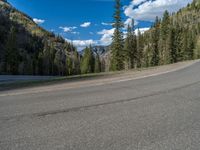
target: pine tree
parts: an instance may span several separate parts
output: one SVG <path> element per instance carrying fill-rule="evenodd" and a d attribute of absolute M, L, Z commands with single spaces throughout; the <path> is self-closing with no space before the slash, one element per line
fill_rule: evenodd
<path fill-rule="evenodd" d="M 19 57 L 19 53 L 17 48 L 16 37 L 16 29 L 12 26 L 10 31 L 6 45 L 6 70 L 7 72 L 12 74 L 16 74 L 18 73 Z"/>
<path fill-rule="evenodd" d="M 161 25 L 161 34 L 160 49 L 160 55 L 161 63 L 160 61 L 161 66 L 163 64 L 168 64 L 170 61 L 169 55 L 170 57 L 169 49 L 167 49 L 167 40 L 169 35 L 169 31 L 170 19 L 169 12 L 167 11 L 165 11 L 163 15 L 163 17 Z"/>
<path fill-rule="evenodd" d="M 76 51 L 74 51 L 74 57 L 73 61 L 74 59 L 73 64 L 73 74 L 80 74 L 80 56 L 78 52 Z"/>
<path fill-rule="evenodd" d="M 38 73 L 41 75 L 45 74 L 43 72 L 43 53 L 41 51 L 38 55 Z"/>
<path fill-rule="evenodd" d="M 145 46 L 144 51 L 144 67 L 149 67 L 153 64 L 150 63 L 152 63 L 151 56 L 152 48 L 151 50 L 150 42 Z"/>
<path fill-rule="evenodd" d="M 120 0 L 116 0 L 115 11 L 114 15 L 115 23 L 114 22 L 113 26 L 115 29 L 113 37 L 113 41 L 111 47 L 111 63 L 110 70 L 114 71 L 119 70 L 125 69 L 124 68 L 124 61 L 123 44 L 123 34 L 122 29 L 123 25 L 121 17 L 121 4 Z"/>
<path fill-rule="evenodd" d="M 97 73 L 101 72 L 101 65 L 100 58 L 98 54 L 96 54 L 95 63 L 95 67 L 94 72 Z"/>
<path fill-rule="evenodd" d="M 56 51 L 53 44 L 51 44 L 50 47 L 50 74 L 53 75 L 54 73 L 54 63 L 55 55 Z"/>
<path fill-rule="evenodd" d="M 175 29 L 172 27 L 171 27 L 169 32 L 168 43 L 168 48 L 170 52 L 170 63 L 176 63 L 177 61 L 177 56 L 176 45 L 175 41 L 176 43 L 176 40 L 175 35 L 176 37 Z"/>
<path fill-rule="evenodd" d="M 132 45 L 131 41 L 132 43 L 131 37 L 132 39 L 132 30 L 130 26 L 131 25 L 128 25 L 127 30 L 127 36 L 125 40 L 124 47 L 124 52 L 125 66 L 126 71 L 127 69 L 131 69 L 131 58 L 132 60 L 131 55 L 131 43 Z"/>
<path fill-rule="evenodd" d="M 48 44 L 48 41 L 45 41 L 44 43 L 43 58 L 43 67 L 44 71 L 43 71 L 45 75 L 49 75 L 50 74 L 51 66 L 51 62 L 50 57 L 51 59 L 50 52 L 50 48 Z"/>
<path fill-rule="evenodd" d="M 152 56 L 153 54 L 152 58 L 151 63 L 152 66 L 156 66 L 159 65 L 159 45 L 160 29 L 160 22 L 158 18 L 157 16 L 152 30 L 152 54 L 153 52 Z"/>
<path fill-rule="evenodd" d="M 182 34 L 182 41 L 181 39 L 182 44 L 181 49 L 182 47 L 183 55 L 183 59 L 181 60 L 188 60 L 189 59 L 188 56 L 188 29 L 186 28 L 184 28 Z"/>
<path fill-rule="evenodd" d="M 199 59 L 200 57 L 200 36 L 197 40 L 197 43 L 194 50 L 194 59 Z"/>
<path fill-rule="evenodd" d="M 143 44 L 143 37 L 140 30 L 138 29 L 137 44 L 137 68 L 141 68 L 142 67 L 143 59 L 143 47 L 144 49 Z"/>
<path fill-rule="evenodd" d="M 183 60 L 183 55 L 184 53 L 182 47 L 182 39 L 183 35 L 182 31 L 183 33 L 182 29 L 178 23 L 177 23 L 175 27 L 175 40 L 176 50 L 177 58 L 176 58 L 178 63 L 178 61 L 181 61 Z"/>
<path fill-rule="evenodd" d="M 195 38 L 192 32 L 189 32 L 188 39 L 188 48 L 187 52 L 188 56 L 188 59 L 191 60 L 194 58 L 194 54 L 195 44 L 194 40 L 195 42 Z"/>
<path fill-rule="evenodd" d="M 62 76 L 66 74 L 67 70 L 66 67 L 67 69 L 66 59 L 67 61 L 65 53 L 63 50 L 58 50 L 55 55 L 54 63 L 56 68 L 56 74 Z"/>
<path fill-rule="evenodd" d="M 127 30 L 127 36 L 125 40 L 124 49 L 124 53 L 125 65 L 125 69 L 130 69 L 135 67 L 136 65 L 135 66 L 137 59 L 137 44 L 135 32 L 134 25 L 134 21 L 133 19 L 131 25 L 128 25 Z"/>
<path fill-rule="evenodd" d="M 94 71 L 94 56 L 93 52 L 91 48 L 91 45 L 90 47 L 86 47 L 84 51 L 84 53 L 81 63 L 81 73 L 84 74 L 89 73 L 93 73 Z"/>

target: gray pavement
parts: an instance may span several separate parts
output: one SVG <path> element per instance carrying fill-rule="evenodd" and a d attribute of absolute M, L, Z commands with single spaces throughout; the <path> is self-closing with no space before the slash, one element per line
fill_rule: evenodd
<path fill-rule="evenodd" d="M 22 93 L 8 95 L 6 91 L 0 93 L 0 149 L 3 150 L 95 150 L 200 150 L 200 61 L 191 66 L 180 70 L 165 74 L 141 79 L 88 87 L 79 87 L 72 89 L 62 89 L 54 91 L 47 91 L 36 93 Z"/>

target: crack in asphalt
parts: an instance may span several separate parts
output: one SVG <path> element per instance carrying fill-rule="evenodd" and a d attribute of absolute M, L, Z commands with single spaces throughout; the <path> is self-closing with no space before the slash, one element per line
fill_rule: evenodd
<path fill-rule="evenodd" d="M 20 120 L 24 118 L 39 118 L 48 116 L 53 115 L 67 113 L 72 112 L 85 111 L 92 108 L 98 108 L 98 107 L 110 105 L 115 104 L 120 104 L 129 102 L 141 99 L 146 98 L 163 94 L 168 94 L 166 93 L 172 92 L 189 87 L 195 85 L 199 84 L 200 82 L 200 81 L 192 83 L 183 86 L 174 88 L 172 89 L 161 91 L 155 92 L 147 95 L 141 96 L 136 97 L 127 99 L 122 99 L 120 100 L 107 102 L 95 104 L 85 106 L 81 106 L 69 108 L 66 109 L 56 110 L 44 112 L 29 114 L 21 115 L 8 117 L 4 117 L 0 118 L 0 120 L 6 121 L 13 120 Z"/>

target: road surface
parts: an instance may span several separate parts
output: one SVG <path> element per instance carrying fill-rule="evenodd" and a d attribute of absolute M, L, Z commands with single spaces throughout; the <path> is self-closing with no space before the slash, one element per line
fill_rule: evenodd
<path fill-rule="evenodd" d="M 200 61 L 191 66 L 167 73 L 134 80 L 126 80 L 101 85 L 69 88 L 63 88 L 43 91 L 39 90 L 23 89 L 15 91 L 4 91 L 0 92 L 0 149 L 3 150 L 96 150 L 200 150 Z"/>

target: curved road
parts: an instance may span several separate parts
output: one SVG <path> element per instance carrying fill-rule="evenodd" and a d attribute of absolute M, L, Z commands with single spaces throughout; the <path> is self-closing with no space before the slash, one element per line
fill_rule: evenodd
<path fill-rule="evenodd" d="M 155 76 L 140 79 L 90 87 L 81 87 L 73 89 L 65 89 L 35 93 L 28 93 L 5 95 L 3 91 L 0 94 L 0 149 L 3 150 L 88 150 L 199 150 L 200 146 L 200 61 L 188 67 L 177 71 Z"/>

